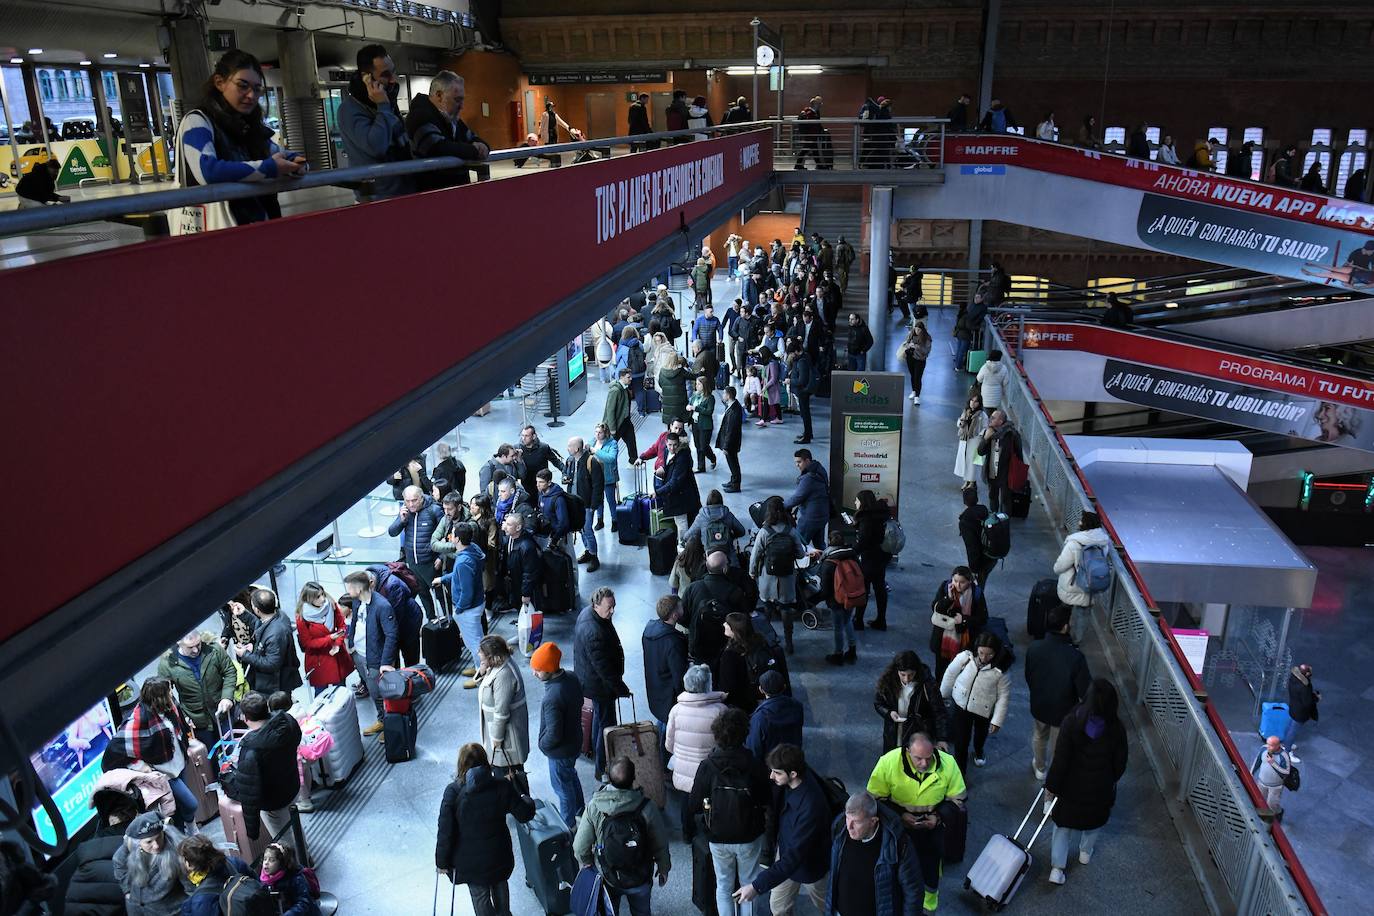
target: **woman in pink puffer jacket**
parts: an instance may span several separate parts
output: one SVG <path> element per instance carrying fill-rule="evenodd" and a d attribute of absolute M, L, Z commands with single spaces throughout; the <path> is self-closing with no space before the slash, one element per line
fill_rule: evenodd
<path fill-rule="evenodd" d="M 683 679 L 685 688 L 670 711 L 667 723 L 666 746 L 672 756 L 673 782 L 675 789 L 689 793 L 692 789 L 698 765 L 711 753 L 716 744 L 711 729 L 713 721 L 726 710 L 724 692 L 713 690 L 710 669 L 704 665 L 695 665 L 687 669 Z"/>

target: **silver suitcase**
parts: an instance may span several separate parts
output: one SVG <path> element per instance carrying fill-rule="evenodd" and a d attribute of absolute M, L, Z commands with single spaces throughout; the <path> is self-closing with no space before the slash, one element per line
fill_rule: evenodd
<path fill-rule="evenodd" d="M 1013 898 L 1029 871 L 1033 861 L 1030 850 L 1049 818 L 1057 798 L 1046 809 L 1030 840 L 1023 846 L 1018 839 L 1044 795 L 1042 787 L 1016 832 L 1011 838 L 1001 834 L 993 835 L 968 872 L 963 887 L 974 890 L 993 910 L 1001 910 Z"/>
<path fill-rule="evenodd" d="M 316 697 L 309 707 L 311 713 L 329 733 L 333 739 L 333 747 L 319 760 L 322 782 L 327 786 L 336 786 L 348 779 L 363 760 L 363 746 L 355 700 L 351 690 L 345 686 L 332 686 Z"/>

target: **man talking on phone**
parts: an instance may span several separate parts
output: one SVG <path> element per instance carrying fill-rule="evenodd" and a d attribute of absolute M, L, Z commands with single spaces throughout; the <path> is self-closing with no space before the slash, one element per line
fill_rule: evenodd
<path fill-rule="evenodd" d="M 368 44 L 357 53 L 358 72 L 350 79 L 348 89 L 338 110 L 338 122 L 348 166 L 353 167 L 409 160 L 411 156 L 409 141 L 396 101 L 399 89 L 394 62 L 381 44 Z M 414 192 L 415 186 L 411 176 L 390 176 L 375 179 L 353 192 L 359 202 L 389 198 Z"/>

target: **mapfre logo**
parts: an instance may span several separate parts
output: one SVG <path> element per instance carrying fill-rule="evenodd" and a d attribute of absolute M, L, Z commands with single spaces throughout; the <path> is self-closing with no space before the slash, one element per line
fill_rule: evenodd
<path fill-rule="evenodd" d="M 1075 336 L 1072 331 L 1046 331 L 1031 327 L 1026 330 L 1024 336 L 1024 346 L 1033 347 L 1043 346 L 1049 343 L 1073 343 Z"/>

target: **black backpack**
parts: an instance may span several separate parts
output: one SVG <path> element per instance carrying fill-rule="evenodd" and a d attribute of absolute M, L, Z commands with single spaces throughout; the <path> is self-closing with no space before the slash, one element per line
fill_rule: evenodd
<path fill-rule="evenodd" d="M 776 577 L 791 576 L 796 570 L 795 562 L 794 541 L 784 532 L 778 532 L 770 528 L 763 546 L 764 552 L 764 568 L 768 574 Z"/>
<path fill-rule="evenodd" d="M 746 657 L 751 682 L 757 689 L 762 675 L 771 669 L 782 674 L 784 684 L 783 694 L 791 696 L 790 679 L 783 647 L 771 645 L 764 641 L 761 645 L 751 650 Z"/>
<path fill-rule="evenodd" d="M 751 795 L 749 774 L 736 766 L 729 766 L 717 771 L 708 799 L 705 815 L 707 828 L 713 841 L 721 843 L 748 843 L 758 836 L 763 827 L 763 809 L 755 803 Z"/>
<path fill-rule="evenodd" d="M 693 615 L 689 628 L 690 645 L 694 649 L 698 648 L 701 644 L 703 633 L 712 634 L 707 638 L 708 643 L 713 638 L 718 642 L 723 640 L 723 626 L 726 617 L 730 610 L 718 598 L 711 598 Z"/>
<path fill-rule="evenodd" d="M 635 809 L 605 816 L 601 822 L 599 840 L 594 849 L 595 864 L 607 886 L 621 891 L 646 885 L 653 878 L 654 864 L 646 819 L 643 813 L 649 802 L 647 798 Z"/>
<path fill-rule="evenodd" d="M 564 490 L 565 506 L 569 519 L 569 532 L 574 533 L 579 533 L 583 530 L 586 520 L 586 503 L 576 494 Z"/>
<path fill-rule="evenodd" d="M 642 346 L 631 346 L 625 362 L 633 375 L 644 375 L 646 371 L 646 357 Z"/>
<path fill-rule="evenodd" d="M 222 916 L 279 916 L 280 910 L 269 891 L 255 878 L 248 875 L 234 874 L 226 880 L 219 895 L 219 910 Z"/>

